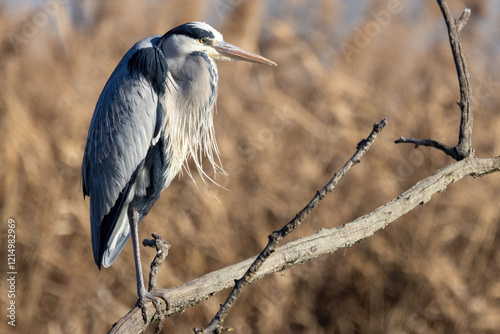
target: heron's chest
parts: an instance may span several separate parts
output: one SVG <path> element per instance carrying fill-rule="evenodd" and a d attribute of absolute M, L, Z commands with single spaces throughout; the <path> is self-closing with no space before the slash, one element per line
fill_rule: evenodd
<path fill-rule="evenodd" d="M 171 160 L 171 168 L 178 173 L 189 157 L 192 157 L 198 169 L 201 169 L 201 158 L 204 152 L 211 152 L 215 146 L 215 138 L 213 134 L 213 111 L 216 100 L 218 79 L 217 69 L 214 62 L 201 56 L 192 58 L 186 62 L 181 71 L 169 73 L 167 80 L 167 87 L 163 102 L 166 117 L 165 128 L 165 134 L 169 141 L 168 154 Z"/>

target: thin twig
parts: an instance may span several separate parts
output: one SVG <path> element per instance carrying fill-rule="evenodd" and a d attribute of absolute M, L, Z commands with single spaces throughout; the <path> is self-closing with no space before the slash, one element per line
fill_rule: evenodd
<path fill-rule="evenodd" d="M 471 10 L 468 8 L 466 8 L 459 19 L 457 20 L 456 21 L 456 25 L 459 33 L 465 25 L 470 17 L 471 13 Z"/>
<path fill-rule="evenodd" d="M 351 167 L 360 162 L 361 157 L 367 152 L 374 141 L 388 122 L 387 118 L 383 118 L 379 124 L 374 124 L 373 129 L 369 136 L 358 144 L 356 152 L 347 162 L 322 189 L 318 191 L 310 203 L 279 231 L 275 231 L 269 236 L 269 240 L 267 245 L 240 279 L 235 280 L 235 285 L 224 304 L 222 304 L 218 312 L 209 325 L 202 330 L 194 329 L 194 333 L 219 333 L 226 329 L 222 327 L 224 320 L 232 307 L 243 290 L 249 283 L 252 278 L 262 266 L 265 261 L 276 251 L 276 246 L 290 233 L 296 229 L 317 206 L 322 199 L 330 192 L 332 192 L 339 181 L 342 177 Z"/>
<path fill-rule="evenodd" d="M 147 247 L 151 247 L 156 249 L 157 253 L 150 267 L 149 280 L 148 291 L 152 291 L 158 289 L 158 280 L 159 272 L 163 263 L 168 255 L 168 252 L 171 246 L 168 242 L 164 241 L 161 236 L 155 233 L 152 233 L 152 237 L 155 239 L 143 239 L 143 246 Z"/>
<path fill-rule="evenodd" d="M 456 68 L 460 89 L 460 100 L 458 104 L 461 110 L 461 121 L 458 142 L 455 147 L 450 147 L 436 141 L 430 140 L 424 140 L 412 138 L 408 139 L 402 137 L 395 143 L 413 143 L 415 147 L 422 146 L 429 146 L 440 150 L 458 161 L 474 154 L 472 147 L 473 114 L 472 101 L 472 94 L 469 75 L 461 43 L 460 32 L 467 22 L 471 14 L 470 9 L 466 8 L 459 19 L 455 20 L 452 15 L 446 0 L 437 0 L 447 26 L 450 44 Z"/>
<path fill-rule="evenodd" d="M 450 147 L 437 141 L 430 139 L 423 139 L 407 138 L 401 137 L 394 142 L 396 143 L 411 143 L 415 145 L 415 148 L 418 148 L 420 146 L 426 146 L 435 148 L 440 150 L 444 152 L 448 155 L 452 157 L 456 160 L 460 160 L 458 155 L 454 147 Z"/>
<path fill-rule="evenodd" d="M 466 9 L 459 20 L 455 20 L 452 15 L 446 0 L 437 0 L 441 10 L 447 26 L 450 44 L 456 68 L 460 89 L 460 100 L 458 103 L 461 109 L 461 120 L 459 136 L 459 140 L 456 149 L 459 155 L 462 159 L 468 156 L 472 153 L 472 133 L 473 121 L 472 94 L 469 75 L 462 47 L 459 33 L 467 21 L 470 15 L 470 9 Z"/>

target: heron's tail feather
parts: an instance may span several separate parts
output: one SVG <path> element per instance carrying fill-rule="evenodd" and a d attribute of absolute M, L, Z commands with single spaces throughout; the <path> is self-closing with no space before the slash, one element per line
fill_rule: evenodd
<path fill-rule="evenodd" d="M 128 210 L 128 204 L 122 211 L 121 214 L 109 239 L 106 245 L 103 253 L 101 262 L 104 267 L 109 267 L 116 259 L 121 252 L 124 247 L 129 239 L 131 235 L 127 212 Z"/>
<path fill-rule="evenodd" d="M 92 225 L 98 227 L 98 235 L 93 236 L 93 244 L 95 238 L 96 244 L 94 247 L 94 255 L 96 263 L 100 270 L 101 264 L 105 267 L 109 267 L 120 253 L 123 248 L 130 237 L 130 229 L 127 212 L 129 204 L 134 199 L 134 184 L 138 173 L 145 161 L 142 161 L 132 175 L 130 180 L 120 194 L 115 204 L 111 209 L 109 213 L 105 215 L 101 223 Z"/>

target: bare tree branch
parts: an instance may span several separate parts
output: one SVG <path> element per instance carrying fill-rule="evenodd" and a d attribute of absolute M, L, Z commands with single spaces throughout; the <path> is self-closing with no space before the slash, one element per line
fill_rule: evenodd
<path fill-rule="evenodd" d="M 463 52 L 459 33 L 468 20 L 471 14 L 470 9 L 466 9 L 458 20 L 454 20 L 446 0 L 437 0 L 447 26 L 450 44 L 456 68 L 460 89 L 460 100 L 458 104 L 461 110 L 461 119 L 458 142 L 456 146 L 451 148 L 448 146 L 432 140 L 424 140 L 412 138 L 408 139 L 402 137 L 394 142 L 397 143 L 410 143 L 415 144 L 415 148 L 419 146 L 428 146 L 433 147 L 442 151 L 456 160 L 461 160 L 469 156 L 474 154 L 472 147 L 472 139 L 473 119 L 472 96 L 469 74 L 465 60 L 465 57 Z"/>
<path fill-rule="evenodd" d="M 274 231 L 269 237 L 268 243 L 261 253 L 257 257 L 242 277 L 235 281 L 235 285 L 227 299 L 210 323 L 202 330 L 194 329 L 195 333 L 219 333 L 224 329 L 222 325 L 227 315 L 241 293 L 269 257 L 276 251 L 275 247 L 289 234 L 295 230 L 319 204 L 321 200 L 325 198 L 328 193 L 332 192 L 344 174 L 348 172 L 351 167 L 360 162 L 361 157 L 367 152 L 376 138 L 380 133 L 388 122 L 387 118 L 383 118 L 379 124 L 374 124 L 373 129 L 369 136 L 358 144 L 356 152 L 322 189 L 317 192 L 317 193 L 307 206 L 303 209 L 288 223 L 280 231 Z"/>
<path fill-rule="evenodd" d="M 446 190 L 449 185 L 458 181 L 466 176 L 480 177 L 484 175 L 500 171 L 500 157 L 481 159 L 470 157 L 445 167 L 415 185 L 401 195 L 370 213 L 344 225 L 330 229 L 322 229 L 317 233 L 286 244 L 276 250 L 248 282 L 252 283 L 271 274 L 285 270 L 325 254 L 333 253 L 339 249 L 348 247 L 371 235 L 420 205 L 427 203 L 433 194 L 440 193 Z M 209 298 L 219 292 L 234 286 L 234 280 L 243 275 L 257 257 L 253 257 L 239 263 L 208 274 L 202 277 L 176 287 L 168 289 L 160 289 L 168 298 L 170 302 L 166 315 L 171 316 L 183 311 L 188 307 L 196 305 Z M 116 323 L 109 333 L 138 333 L 144 330 L 148 325 L 143 322 L 140 308 L 136 307 Z M 147 315 L 150 323 L 157 309 L 150 302 L 147 306 Z"/>
<path fill-rule="evenodd" d="M 269 237 L 269 243 L 263 251 L 248 264 L 247 270 L 242 271 L 243 276 L 240 280 L 235 279 L 240 276 L 232 276 L 231 285 L 218 286 L 215 281 L 207 281 L 213 286 L 203 286 L 203 288 L 195 298 L 185 301 L 182 295 L 173 297 L 168 294 L 173 290 L 157 289 L 157 279 L 159 270 L 168 253 L 169 246 L 158 234 L 153 234 L 154 240 L 144 240 L 143 244 L 157 249 L 157 254 L 151 266 L 149 290 L 169 300 L 168 310 L 163 304 L 159 310 L 161 314 L 156 316 L 156 308 L 149 304 L 146 309 L 145 315 L 138 319 L 137 306 L 115 324 L 109 333 L 134 333 L 143 331 L 151 322 L 157 320 L 159 324 L 156 331 L 160 330 L 164 315 L 169 316 L 181 312 L 188 307 L 197 304 L 218 292 L 234 285 L 234 288 L 228 298 L 207 328 L 202 331 L 206 332 L 220 332 L 223 320 L 246 285 L 255 280 L 256 274 L 269 256 L 275 252 L 276 245 L 285 237 L 300 225 L 311 212 L 317 207 L 319 203 L 328 193 L 333 191 L 335 187 L 344 174 L 348 172 L 351 167 L 360 162 L 361 157 L 367 152 L 376 138 L 387 124 L 388 120 L 384 118 L 380 123 L 374 124 L 372 131 L 367 138 L 358 143 L 355 153 L 346 163 L 321 190 L 319 190 L 310 203 L 287 224 L 281 230 L 273 232 Z M 223 279 L 227 278 L 230 273 L 225 273 Z"/>

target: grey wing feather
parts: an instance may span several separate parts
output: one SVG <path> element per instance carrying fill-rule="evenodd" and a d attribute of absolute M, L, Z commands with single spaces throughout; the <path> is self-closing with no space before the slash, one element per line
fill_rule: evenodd
<path fill-rule="evenodd" d="M 100 267 L 103 253 L 108 240 L 102 240 L 102 229 L 113 229 L 123 209 L 123 202 L 131 186 L 130 182 L 142 162 L 145 158 L 158 125 L 157 118 L 158 95 L 152 84 L 138 73 L 132 73 L 129 67 L 129 62 L 132 56 L 140 49 L 149 48 L 157 42 L 160 36 L 152 36 L 141 41 L 132 47 L 122 59 L 106 84 L 97 103 L 90 126 L 82 166 L 82 182 L 84 195 L 90 196 L 90 212 L 92 241 L 95 263 Z M 102 226 L 103 219 L 115 206 L 119 209 L 112 221 L 106 221 L 107 226 Z M 129 234 L 117 242 L 119 249 L 114 258 L 118 255 L 128 239 Z M 122 203 L 116 203 L 120 197 Z"/>

